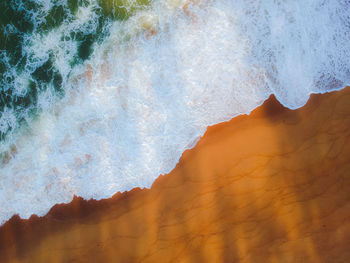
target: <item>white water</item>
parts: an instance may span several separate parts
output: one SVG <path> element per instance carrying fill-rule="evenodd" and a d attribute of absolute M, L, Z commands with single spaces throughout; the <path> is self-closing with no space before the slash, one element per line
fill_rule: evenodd
<path fill-rule="evenodd" d="M 125 23 L 114 22 L 111 27 L 111 35 L 102 45 L 96 46 L 92 58 L 82 66 L 73 70 L 67 85 L 67 95 L 59 102 L 54 100 L 50 89 L 41 95 L 39 102 L 44 111 L 28 130 L 22 132 L 2 147 L 12 144 L 11 159 L 0 169 L 0 224 L 16 213 L 26 219 L 32 214 L 44 215 L 54 204 L 71 201 L 73 195 L 97 199 L 108 198 L 118 191 L 125 191 L 137 186 L 149 188 L 158 175 L 171 172 L 184 150 L 190 148 L 205 131 L 207 126 L 230 119 L 236 115 L 248 113 L 262 103 L 272 92 L 286 107 L 295 108 L 303 106 L 311 93 L 321 93 L 341 88 L 350 83 L 350 7 L 346 0 L 281 1 L 213 0 L 189 8 L 190 15 L 185 14 L 182 9 L 183 2 L 155 1 L 151 9 L 137 14 Z M 61 55 L 62 60 L 56 62 L 64 69 L 69 52 Z M 151 28 L 158 34 L 150 35 Z M 46 45 L 56 45 L 52 42 Z"/>

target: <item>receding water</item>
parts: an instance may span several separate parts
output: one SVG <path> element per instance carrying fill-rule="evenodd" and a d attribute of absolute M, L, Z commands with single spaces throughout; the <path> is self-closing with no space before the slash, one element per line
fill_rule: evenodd
<path fill-rule="evenodd" d="M 277 0 L 205 0 L 199 1 L 163 0 L 1 0 L 0 5 L 0 148 L 0 224 L 16 213 L 27 219 L 33 213 L 43 215 L 56 203 L 69 202 L 74 195 L 97 199 L 109 197 L 118 191 L 125 191 L 137 186 L 149 187 L 157 176 L 171 171 L 185 149 L 193 146 L 209 125 L 228 120 L 235 116 L 248 113 L 259 105 L 271 94 L 275 94 L 282 104 L 290 108 L 302 107 L 311 93 L 321 93 L 342 88 L 350 83 L 350 3 L 346 0 L 321 1 Z"/>

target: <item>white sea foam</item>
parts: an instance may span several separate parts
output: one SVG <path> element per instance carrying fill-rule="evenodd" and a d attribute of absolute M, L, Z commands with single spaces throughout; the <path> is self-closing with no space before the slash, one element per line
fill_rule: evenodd
<path fill-rule="evenodd" d="M 51 88 L 40 95 L 39 102 L 44 110 L 37 120 L 32 123 L 29 129 L 10 142 L 17 147 L 9 151 L 11 156 L 0 172 L 0 224 L 16 213 L 26 219 L 33 213 L 43 215 L 56 203 L 69 202 L 74 195 L 98 199 L 109 197 L 118 191 L 125 191 L 137 186 L 149 188 L 157 176 L 170 172 L 176 164 L 184 150 L 192 146 L 205 131 L 207 126 L 230 119 L 236 115 L 248 113 L 259 105 L 273 93 L 286 107 L 297 108 L 304 104 L 311 93 L 320 93 L 341 88 L 350 83 L 350 9 L 348 1 L 337 0 L 327 1 L 282 1 L 212 0 L 188 7 L 188 14 L 181 9 L 185 1 L 154 1 L 152 8 L 138 13 L 126 22 L 114 22 L 110 29 L 110 37 L 95 49 L 92 58 L 83 65 L 70 72 L 66 96 L 59 102 L 53 102 Z M 63 73 L 67 62 L 63 59 L 55 61 Z"/>

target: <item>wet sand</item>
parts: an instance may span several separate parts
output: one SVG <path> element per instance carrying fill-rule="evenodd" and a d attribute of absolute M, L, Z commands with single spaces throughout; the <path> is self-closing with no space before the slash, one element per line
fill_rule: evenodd
<path fill-rule="evenodd" d="M 228 122 L 211 127 L 194 148 L 185 152 L 175 169 L 169 174 L 158 178 L 150 189 L 135 189 L 127 193 L 117 194 L 112 198 L 99 201 L 76 198 L 68 205 L 56 205 L 44 218 L 32 217 L 29 221 L 14 217 L 0 228 L 0 262 L 243 262 L 350 262 L 350 87 L 341 91 L 322 95 L 313 95 L 305 107 L 294 111 L 284 108 L 272 97 L 248 116 L 240 116 Z"/>

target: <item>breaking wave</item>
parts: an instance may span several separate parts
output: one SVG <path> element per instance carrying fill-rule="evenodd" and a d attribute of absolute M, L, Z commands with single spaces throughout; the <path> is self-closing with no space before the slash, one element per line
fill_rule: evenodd
<path fill-rule="evenodd" d="M 98 199 L 110 197 L 117 192 L 129 190 L 134 187 L 150 187 L 155 178 L 172 170 L 185 150 L 193 146 L 209 125 L 228 120 L 240 114 L 247 114 L 273 94 L 286 106 L 293 109 L 303 106 L 311 93 L 322 93 L 343 88 L 350 83 L 350 2 L 346 0 L 279 1 L 215 0 L 189 1 L 183 0 L 35 0 L 2 0 L 0 10 L 6 10 L 0 17 L 0 166 L 0 225 L 16 213 L 26 219 L 32 214 L 44 215 L 54 204 L 71 201 L 74 195 Z"/>

